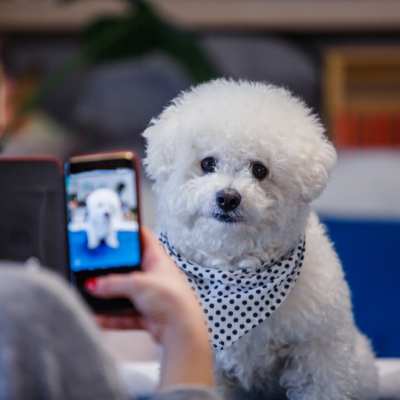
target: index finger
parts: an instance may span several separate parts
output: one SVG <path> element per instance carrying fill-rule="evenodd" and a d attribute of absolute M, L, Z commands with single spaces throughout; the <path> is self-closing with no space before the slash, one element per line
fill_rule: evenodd
<path fill-rule="evenodd" d="M 128 315 L 113 315 L 97 314 L 95 317 L 97 324 L 104 329 L 117 330 L 143 330 L 144 326 L 143 322 L 140 316 L 132 314 Z"/>

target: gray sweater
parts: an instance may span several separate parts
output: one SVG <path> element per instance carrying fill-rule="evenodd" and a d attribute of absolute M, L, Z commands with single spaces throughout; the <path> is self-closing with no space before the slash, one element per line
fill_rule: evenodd
<path fill-rule="evenodd" d="M 129 397 L 122 384 L 113 360 L 103 347 L 98 329 L 77 294 L 58 278 L 47 272 L 27 269 L 19 264 L 3 263 L 0 267 L 0 400 L 81 400 L 85 399 L 108 400 L 127 400 Z M 191 388 L 174 390 L 153 395 L 150 400 L 217 400 L 216 395 L 206 390 Z"/>

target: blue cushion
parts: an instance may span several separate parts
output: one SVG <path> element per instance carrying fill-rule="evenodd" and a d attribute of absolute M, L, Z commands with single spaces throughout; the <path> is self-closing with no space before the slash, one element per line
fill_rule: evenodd
<path fill-rule="evenodd" d="M 341 219 L 322 217 L 322 221 L 327 227 L 330 236 L 341 259 L 352 293 L 356 322 L 361 329 L 372 341 L 374 349 L 379 357 L 400 357 L 400 264 L 398 253 L 400 246 L 400 221 L 377 221 Z"/>

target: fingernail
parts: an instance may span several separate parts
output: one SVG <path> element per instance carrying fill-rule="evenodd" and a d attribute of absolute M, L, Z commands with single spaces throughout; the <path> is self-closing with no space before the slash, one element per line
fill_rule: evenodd
<path fill-rule="evenodd" d="M 90 278 L 86 280 L 84 284 L 85 288 L 89 291 L 95 291 L 97 286 L 97 283 L 96 278 Z"/>

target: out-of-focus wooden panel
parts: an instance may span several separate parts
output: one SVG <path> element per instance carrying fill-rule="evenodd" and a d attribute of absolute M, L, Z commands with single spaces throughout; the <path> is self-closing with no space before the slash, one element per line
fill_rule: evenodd
<path fill-rule="evenodd" d="M 0 137 L 1 137 L 5 124 L 5 81 L 1 64 L 0 65 Z"/>

